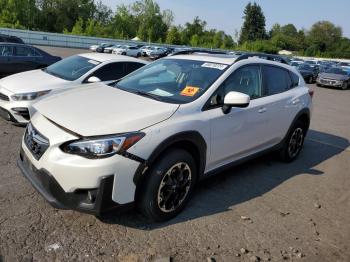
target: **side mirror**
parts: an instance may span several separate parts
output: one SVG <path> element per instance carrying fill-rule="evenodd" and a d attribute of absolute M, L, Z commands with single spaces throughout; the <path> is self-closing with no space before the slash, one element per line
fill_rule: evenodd
<path fill-rule="evenodd" d="M 243 108 L 248 107 L 248 106 L 250 102 L 250 96 L 247 95 L 243 93 L 232 91 L 228 93 L 227 93 L 225 97 L 224 98 L 224 104 L 222 109 L 224 114 L 225 114 L 229 113 L 232 107 L 236 107 Z"/>
<path fill-rule="evenodd" d="M 88 83 L 92 83 L 101 82 L 101 81 L 98 77 L 92 76 L 90 77 L 89 77 L 87 81 Z"/>

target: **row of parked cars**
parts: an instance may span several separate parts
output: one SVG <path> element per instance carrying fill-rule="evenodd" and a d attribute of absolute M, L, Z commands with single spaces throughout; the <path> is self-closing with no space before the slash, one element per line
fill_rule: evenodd
<path fill-rule="evenodd" d="M 159 221 L 171 219 L 185 208 L 199 180 L 253 157 L 271 151 L 278 151 L 281 159 L 286 162 L 293 162 L 300 153 L 310 124 L 313 91 L 308 88 L 299 72 L 281 57 L 267 54 L 213 52 L 200 50 L 183 50 L 150 63 L 130 56 L 99 53 L 86 53 L 65 58 L 46 67 L 9 76 L 0 80 L 0 116 L 18 124 L 27 124 L 20 149 L 18 165 L 22 173 L 45 199 L 55 208 L 72 209 L 98 215 L 113 209 L 135 206 L 149 219 Z"/>
<path fill-rule="evenodd" d="M 93 45 L 89 48 L 92 52 L 107 53 L 111 53 L 121 55 L 125 55 L 135 57 L 148 57 L 153 60 L 161 58 L 173 53 L 190 49 L 186 47 L 182 48 L 173 48 L 160 46 L 146 45 L 131 45 L 115 44 L 111 44 L 103 43 L 99 45 Z"/>
<path fill-rule="evenodd" d="M 289 62 L 291 65 L 297 68 L 304 78 L 307 83 L 315 83 L 319 86 L 325 86 L 339 88 L 344 90 L 350 88 L 350 62 L 342 62 L 326 60 L 304 60 L 295 58 Z"/>

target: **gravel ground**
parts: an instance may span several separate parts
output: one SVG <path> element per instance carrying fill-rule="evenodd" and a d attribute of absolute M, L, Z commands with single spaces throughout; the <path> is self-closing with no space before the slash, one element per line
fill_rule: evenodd
<path fill-rule="evenodd" d="M 57 210 L 48 205 L 20 173 L 16 165 L 21 137 L 24 130 L 0 119 L 0 261 L 178 261 L 255 261 L 264 260 L 279 261 L 283 260 L 296 261 L 350 261 L 350 143 L 350 90 L 344 91 L 313 87 L 315 91 L 314 102 L 314 113 L 310 130 L 305 143 L 305 147 L 297 161 L 288 165 L 277 161 L 273 155 L 268 155 L 227 171 L 200 183 L 187 208 L 176 218 L 166 223 L 156 224 L 145 223 L 142 217 L 134 211 L 120 214 L 114 213 L 99 219 L 93 216 L 72 211 Z"/>

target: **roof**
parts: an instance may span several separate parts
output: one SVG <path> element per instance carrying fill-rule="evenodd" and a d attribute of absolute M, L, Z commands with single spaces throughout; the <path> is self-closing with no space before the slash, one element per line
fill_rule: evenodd
<path fill-rule="evenodd" d="M 210 51 L 209 52 L 203 51 L 196 51 L 192 53 L 190 49 L 190 51 L 183 53 L 175 54 L 171 56 L 173 58 L 202 61 L 209 62 L 225 64 L 230 65 L 239 61 L 250 59 L 255 58 L 261 58 L 256 62 L 267 61 L 272 61 L 279 64 L 284 64 L 288 65 L 289 64 L 287 60 L 281 56 L 277 55 L 261 53 L 242 53 L 242 54 L 214 52 Z"/>
<path fill-rule="evenodd" d="M 101 53 L 84 53 L 82 54 L 77 54 L 80 56 L 86 57 L 86 58 L 98 61 L 102 63 L 108 61 L 122 61 L 137 62 L 147 64 L 147 61 L 127 56 L 113 54 Z"/>
<path fill-rule="evenodd" d="M 177 59 L 194 60 L 206 62 L 210 62 L 223 64 L 230 65 L 234 63 L 236 61 L 237 57 L 238 56 L 232 55 L 210 54 L 204 53 L 198 53 L 200 52 L 192 54 L 184 55 L 180 55 L 172 56 L 166 59 Z"/>

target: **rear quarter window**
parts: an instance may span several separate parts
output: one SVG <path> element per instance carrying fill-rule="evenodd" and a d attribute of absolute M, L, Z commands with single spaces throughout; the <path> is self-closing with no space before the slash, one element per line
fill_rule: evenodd
<path fill-rule="evenodd" d="M 295 87 L 299 85 L 299 76 L 296 74 L 290 71 L 289 73 L 292 83 L 292 84 L 291 88 Z"/>

